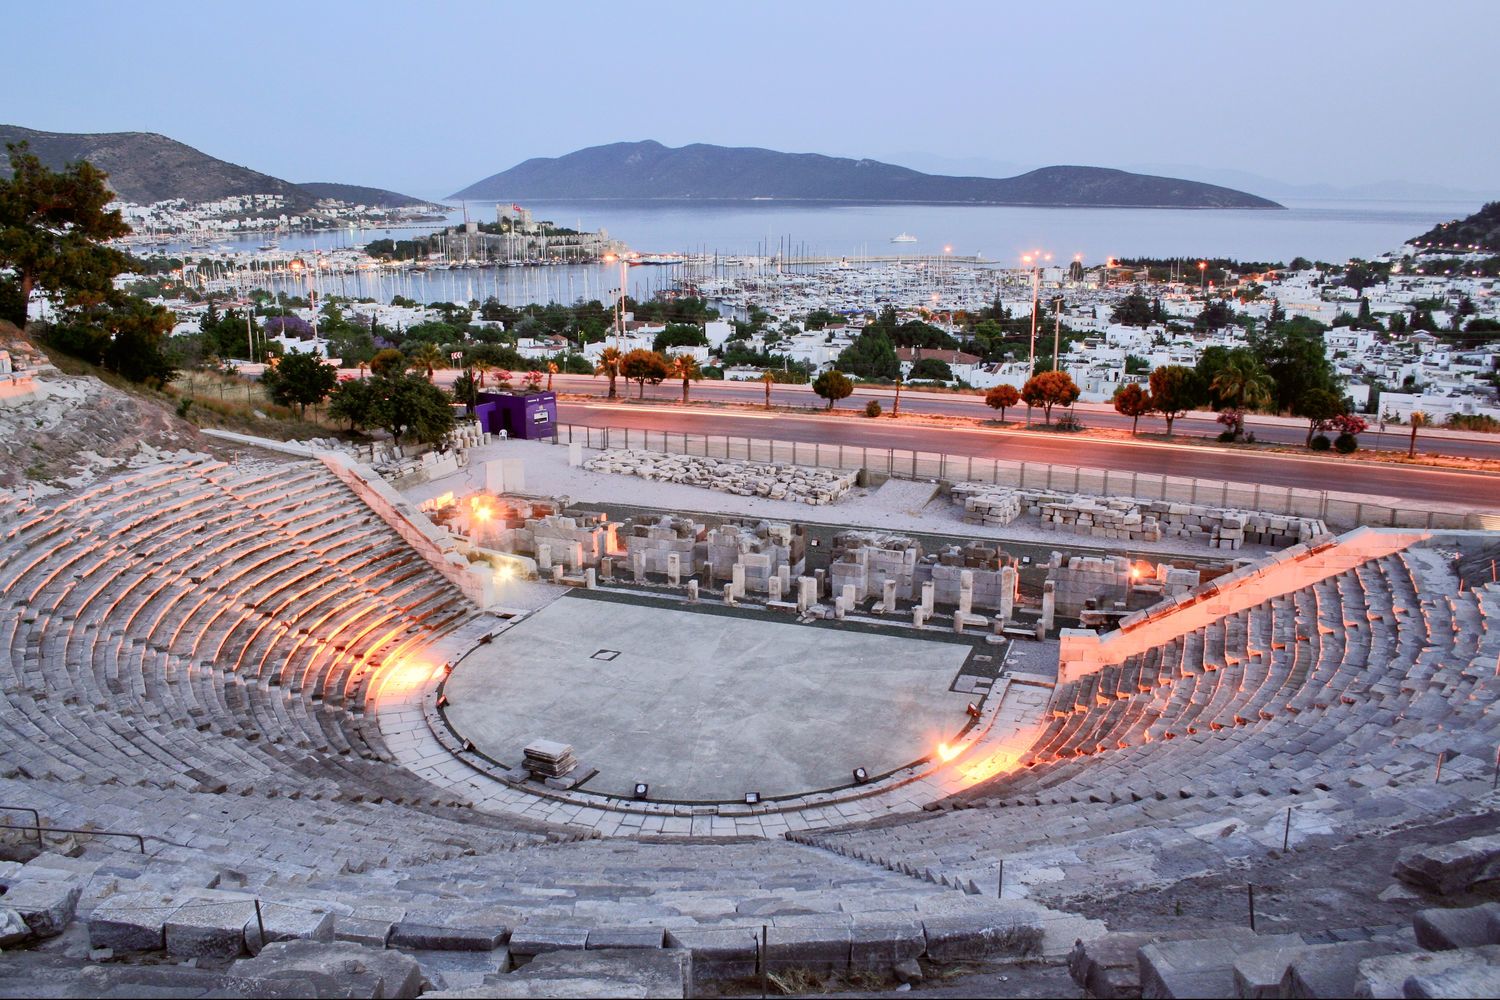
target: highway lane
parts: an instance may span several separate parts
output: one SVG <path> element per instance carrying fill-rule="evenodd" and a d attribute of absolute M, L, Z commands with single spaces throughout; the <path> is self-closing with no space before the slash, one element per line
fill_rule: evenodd
<path fill-rule="evenodd" d="M 992 419 L 999 415 L 976 395 L 906 391 L 901 394 L 901 412 Z M 1500 459 L 1500 435 L 1427 430 L 1419 433 L 1418 445 L 1420 452 L 1461 457 Z M 715 381 L 694 382 L 690 390 L 692 400 L 759 404 L 765 402 L 764 384 Z M 1307 425 L 1299 420 L 1253 415 L 1246 422 L 1259 441 L 1297 445 L 1305 443 Z M 1088 426 L 1129 431 L 1131 420 L 1116 413 L 1109 404 L 1080 404 L 1075 407 L 1080 420 Z M 1214 413 L 1196 412 L 1179 419 L 1173 428 L 1177 437 L 1214 437 L 1223 430 Z M 557 375 L 552 386 L 557 391 L 606 397 L 608 381 L 600 377 Z M 772 401 L 778 405 L 816 407 L 823 403 L 808 386 L 772 385 Z M 1394 424 L 1381 434 L 1374 425 L 1361 437 L 1364 447 L 1406 450 L 1408 429 Z M 889 413 L 895 391 L 889 387 L 858 386 L 853 396 L 841 402 L 841 407 L 858 409 L 869 398 L 878 399 Z M 668 382 L 645 389 L 646 399 L 675 400 L 681 399 L 681 382 Z M 1165 423 L 1156 417 L 1143 417 L 1140 422 L 1141 432 L 1163 434 Z M 619 381 L 619 394 L 635 397 L 640 387 Z M 1008 410 L 1007 419 L 1025 421 L 1025 406 Z M 1033 419 L 1041 420 L 1040 411 L 1035 411 Z"/>
<path fill-rule="evenodd" d="M 1408 500 L 1419 509 L 1459 505 L 1500 510 L 1500 474 L 1359 462 L 1326 455 L 1304 457 L 1229 451 L 1160 442 L 1100 440 L 1059 433 L 1036 433 L 1023 430 L 945 427 L 848 416 L 822 416 L 566 399 L 559 401 L 559 419 L 564 423 L 655 429 L 675 432 L 772 438 L 792 441 L 941 452 L 955 455 L 1038 462 L 1362 494 Z"/>

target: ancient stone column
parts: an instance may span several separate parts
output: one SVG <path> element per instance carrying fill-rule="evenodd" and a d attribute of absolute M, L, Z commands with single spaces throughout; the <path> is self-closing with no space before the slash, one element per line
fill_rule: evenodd
<path fill-rule="evenodd" d="M 999 616 L 1001 620 L 1008 621 L 1013 617 L 1014 603 L 1018 587 L 1017 582 L 1017 572 L 1015 566 L 1005 565 L 1000 572 L 1001 592 L 999 610 Z"/>
<path fill-rule="evenodd" d="M 896 581 L 892 578 L 887 578 L 884 582 L 883 588 L 882 601 L 884 612 L 888 614 L 894 612 L 896 603 Z"/>
<path fill-rule="evenodd" d="M 1055 605 L 1055 597 L 1054 582 L 1049 580 L 1044 585 L 1042 604 L 1042 613 L 1041 624 L 1044 631 L 1051 631 L 1054 625 Z"/>
<path fill-rule="evenodd" d="M 690 603 L 697 603 L 699 599 L 699 588 L 697 579 L 690 579 L 687 584 L 687 598 Z"/>
<path fill-rule="evenodd" d="M 920 606 L 923 613 L 924 617 L 930 616 L 933 611 L 935 587 L 933 581 L 927 581 L 922 585 Z"/>
<path fill-rule="evenodd" d="M 767 579 L 768 591 L 768 601 L 773 603 L 782 601 L 782 581 L 780 576 L 774 575 Z"/>
<path fill-rule="evenodd" d="M 681 558 L 679 553 L 672 552 L 667 555 L 667 571 L 668 583 L 673 586 L 678 586 L 680 583 L 681 571 Z"/>

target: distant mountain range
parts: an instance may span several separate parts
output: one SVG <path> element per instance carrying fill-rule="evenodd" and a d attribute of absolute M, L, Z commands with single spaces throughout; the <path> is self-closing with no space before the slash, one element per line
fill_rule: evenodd
<path fill-rule="evenodd" d="M 1050 166 L 1007 178 L 966 177 L 929 174 L 879 161 L 698 144 L 673 149 L 651 140 L 590 147 L 556 158 L 533 158 L 454 193 L 452 199 L 528 199 L 561 200 L 614 199 L 724 200 L 772 199 L 817 201 L 1020 205 L 1053 207 L 1226 208 L 1280 209 L 1276 202 L 1234 189 L 1204 183 L 1096 167 Z"/>
<path fill-rule="evenodd" d="M 122 200 L 143 204 L 176 198 L 200 203 L 243 194 L 282 194 L 292 210 L 305 210 L 325 198 L 385 207 L 429 205 L 428 201 L 374 188 L 328 183 L 297 184 L 222 160 L 156 133 L 131 132 L 90 134 L 42 132 L 12 125 L 0 125 L 0 144 L 26 141 L 44 164 L 55 169 L 83 158 L 108 174 L 108 184 Z M 0 154 L 0 176 L 10 176 L 9 159 Z"/>
<path fill-rule="evenodd" d="M 1500 252 L 1500 200 L 1483 205 L 1481 209 L 1465 218 L 1437 225 L 1425 233 L 1413 238 L 1410 242 L 1422 247 L 1470 252 L 1480 251 L 1493 253 Z"/>

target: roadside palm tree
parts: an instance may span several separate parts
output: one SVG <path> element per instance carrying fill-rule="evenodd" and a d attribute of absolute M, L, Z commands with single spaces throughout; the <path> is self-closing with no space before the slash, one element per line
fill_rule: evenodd
<path fill-rule="evenodd" d="M 1413 410 L 1408 418 L 1411 427 L 1408 457 L 1414 459 L 1418 429 L 1430 423 L 1430 418 L 1424 411 Z"/>
<path fill-rule="evenodd" d="M 901 390 L 903 385 L 903 379 L 899 370 L 898 371 L 895 381 L 895 392 L 892 409 L 891 418 L 899 417 L 899 410 Z"/>
<path fill-rule="evenodd" d="M 761 379 L 764 383 L 765 393 L 765 407 L 769 410 L 771 407 L 771 388 L 774 382 L 774 374 L 769 370 L 764 370 Z"/>
<path fill-rule="evenodd" d="M 547 390 L 552 392 L 553 384 L 553 376 L 559 373 L 559 367 L 556 362 L 550 361 L 547 364 Z"/>
<path fill-rule="evenodd" d="M 616 381 L 620 373 L 620 366 L 624 355 L 616 348 L 611 346 L 604 349 L 595 368 L 594 375 L 606 375 L 609 381 L 608 398 L 613 399 L 617 397 Z"/>
<path fill-rule="evenodd" d="M 423 343 L 416 348 L 411 355 L 410 362 L 415 367 L 425 370 L 429 382 L 433 381 L 435 370 L 442 365 L 444 358 L 438 347 L 430 343 Z"/>
<path fill-rule="evenodd" d="M 482 389 L 486 383 L 486 376 L 495 370 L 495 365 L 487 360 L 477 360 L 470 366 L 476 377 L 476 387 Z"/>
<path fill-rule="evenodd" d="M 1236 349 L 1231 351 L 1224 364 L 1213 377 L 1211 387 L 1221 400 L 1232 402 L 1238 414 L 1235 423 L 1234 431 L 1236 438 L 1244 434 L 1243 413 L 1248 408 L 1258 408 L 1266 405 L 1271 401 L 1275 382 L 1249 350 Z"/>
<path fill-rule="evenodd" d="M 672 358 L 670 366 L 670 377 L 682 379 L 682 401 L 686 404 L 689 400 L 690 381 L 701 379 L 702 375 L 701 370 L 695 358 L 689 354 L 679 354 Z"/>

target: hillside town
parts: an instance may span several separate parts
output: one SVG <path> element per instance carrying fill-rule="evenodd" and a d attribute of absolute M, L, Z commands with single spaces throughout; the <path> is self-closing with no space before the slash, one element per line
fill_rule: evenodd
<path fill-rule="evenodd" d="M 657 300 L 508 306 L 492 298 L 425 303 L 397 294 L 384 301 L 318 292 L 320 275 L 286 270 L 274 296 L 235 287 L 248 272 L 225 271 L 206 296 L 184 284 L 155 298 L 178 316 L 174 334 L 187 339 L 200 332 L 203 318 L 252 311 L 257 333 L 237 340 L 246 350 L 314 352 L 354 369 L 382 347 L 412 348 L 428 340 L 447 357 L 487 344 L 505 366 L 590 373 L 609 349 L 690 355 L 708 378 L 807 381 L 836 368 L 856 381 L 920 383 L 980 391 L 1025 383 L 1033 371 L 1056 367 L 1070 375 L 1083 402 L 1108 402 L 1125 384 L 1147 384 L 1151 371 L 1168 366 L 1200 367 L 1207 352 L 1241 349 L 1274 325 L 1296 320 L 1321 336 L 1322 350 L 1352 410 L 1389 422 L 1405 422 L 1415 410 L 1434 423 L 1500 421 L 1496 382 L 1500 306 L 1493 257 L 1481 252 L 1441 253 L 1409 244 L 1373 260 L 1332 265 L 1297 259 L 1289 266 L 1187 261 L 1074 263 L 1067 267 L 1009 268 L 990 263 L 888 259 L 813 266 L 772 258 L 738 258 L 729 262 L 684 258 L 671 289 Z M 412 264 L 442 267 L 487 245 L 537 244 L 544 230 L 525 210 L 507 205 L 486 231 L 472 223 L 450 231 Z M 880 365 L 856 364 L 879 319 L 895 353 Z M 604 234 L 568 233 L 562 245 L 629 254 Z M 333 258 L 317 267 L 336 273 Z"/>

